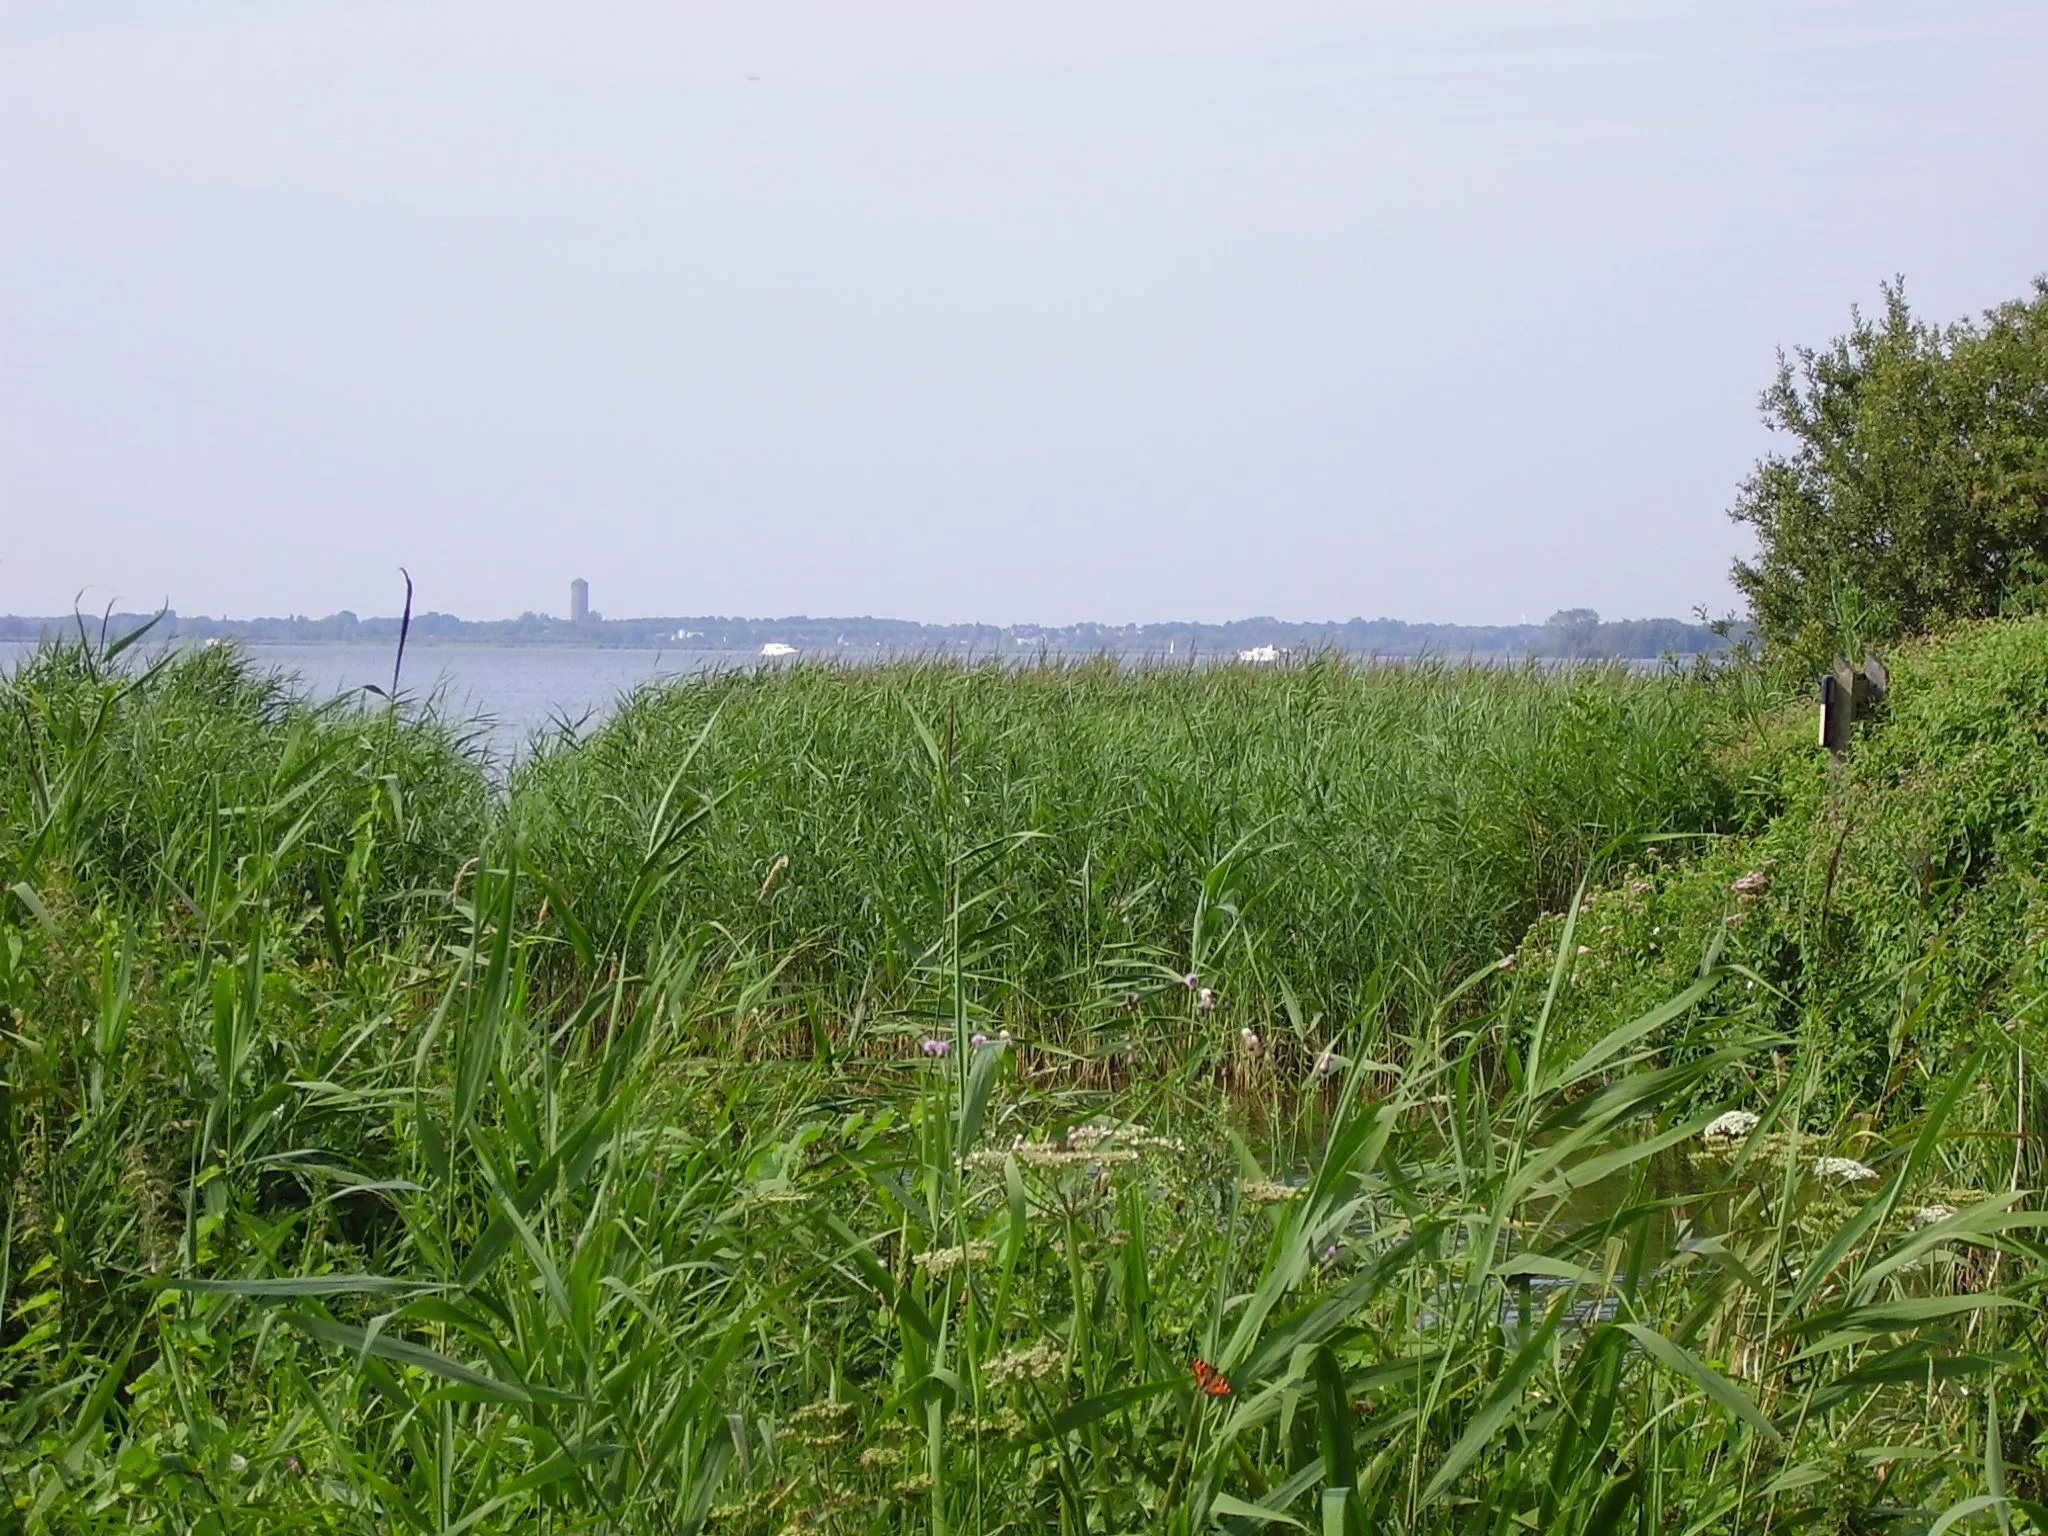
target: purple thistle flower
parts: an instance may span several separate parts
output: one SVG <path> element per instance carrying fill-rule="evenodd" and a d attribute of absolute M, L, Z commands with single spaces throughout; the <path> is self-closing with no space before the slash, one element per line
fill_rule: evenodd
<path fill-rule="evenodd" d="M 925 1056 L 938 1058 L 947 1056 L 950 1052 L 950 1042 L 939 1038 L 926 1038 L 921 1043 L 920 1047 Z"/>

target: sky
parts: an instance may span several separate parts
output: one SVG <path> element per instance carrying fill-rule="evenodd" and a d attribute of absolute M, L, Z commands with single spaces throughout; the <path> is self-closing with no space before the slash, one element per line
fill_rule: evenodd
<path fill-rule="evenodd" d="M 171 606 L 216 616 L 396 612 L 408 567 L 422 606 L 479 618 L 565 611 L 573 575 L 605 614 L 853 614 L 986 623 L 1378 617 L 1504 624 L 1579 605 L 1616 617 L 1732 609 L 1728 566 L 1746 546 L 1725 511 L 1769 437 L 1755 409 L 1780 347 L 1826 342 L 1896 274 L 1925 314 L 1951 320 L 2021 294 L 2048 265 L 2048 6 L 2035 1 L 1055 0 L 963 6 L 948 0 L 591 0 L 83 0 L 0 9 L 0 612 Z"/>

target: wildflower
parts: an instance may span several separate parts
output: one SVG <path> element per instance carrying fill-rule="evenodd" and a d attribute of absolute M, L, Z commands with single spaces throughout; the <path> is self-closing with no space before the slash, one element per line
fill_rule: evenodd
<path fill-rule="evenodd" d="M 1655 888 L 1649 880 L 1633 879 L 1628 882 L 1627 888 L 1630 894 L 1639 895 L 1650 894 Z"/>
<path fill-rule="evenodd" d="M 237 1452 L 229 1454 L 228 1467 L 231 1473 L 239 1475 L 247 1470 L 249 1464 L 245 1456 Z"/>
<path fill-rule="evenodd" d="M 1730 892 L 1747 897 L 1760 893 L 1768 888 L 1769 878 L 1766 872 L 1760 869 L 1749 871 L 1730 884 Z"/>
<path fill-rule="evenodd" d="M 986 1415 L 967 1419 L 960 1424 L 961 1432 L 967 1435 L 981 1435 L 1002 1439 L 1016 1438 L 1024 1434 L 1028 1426 L 1022 1415 L 1009 1407 L 1001 1407 Z"/>
<path fill-rule="evenodd" d="M 1936 1203 L 1921 1208 L 1913 1213 L 1908 1222 L 1910 1230 L 1919 1230 L 1947 1219 L 1957 1214 L 1956 1207 L 1945 1203 Z"/>
<path fill-rule="evenodd" d="M 982 1263 L 994 1258 L 995 1243 L 987 1241 L 980 1241 L 958 1246 L 932 1250 L 913 1256 L 913 1264 L 934 1278 L 941 1277 L 965 1262 Z"/>
<path fill-rule="evenodd" d="M 1759 1123 L 1759 1115 L 1746 1110 L 1730 1110 L 1718 1116 L 1702 1130 L 1702 1139 L 1707 1141 L 1738 1140 L 1749 1135 Z"/>
<path fill-rule="evenodd" d="M 1013 1154 L 1022 1165 L 1042 1170 L 1053 1170 L 1087 1165 L 1106 1167 L 1138 1162 L 1138 1152 L 1128 1149 L 1087 1146 L 1074 1148 L 1052 1143 L 1031 1143 L 1013 1150 Z"/>
<path fill-rule="evenodd" d="M 1044 1340 L 1030 1346 L 1001 1354 L 985 1363 L 983 1370 L 985 1384 L 993 1388 L 1012 1381 L 1029 1382 L 1047 1379 L 1063 1373 L 1066 1367 L 1065 1351 L 1056 1341 Z"/>
<path fill-rule="evenodd" d="M 904 1452 L 901 1446 L 875 1446 L 864 1450 L 858 1459 L 860 1467 L 878 1470 L 890 1470 L 900 1466 L 904 1458 Z"/>
<path fill-rule="evenodd" d="M 1241 1029 L 1240 1038 L 1244 1049 L 1251 1054 L 1258 1054 L 1262 1049 L 1262 1043 L 1258 1033 L 1248 1026 Z"/>
<path fill-rule="evenodd" d="M 1343 1059 L 1338 1057 L 1332 1048 L 1326 1046 L 1318 1055 L 1311 1070 L 1311 1078 L 1317 1080 L 1334 1075 L 1339 1071 Z"/>
<path fill-rule="evenodd" d="M 1510 971 L 1514 969 L 1516 964 L 1516 956 L 1511 953 L 1502 957 L 1497 964 L 1497 968 L 1504 971 Z"/>
<path fill-rule="evenodd" d="M 1153 1149 L 1177 1154 L 1185 1151 L 1185 1143 L 1179 1138 L 1154 1135 L 1136 1135 L 1127 1139 L 1125 1145 L 1135 1149 Z"/>
<path fill-rule="evenodd" d="M 1583 956 L 1590 953 L 1590 947 L 1586 945 L 1582 944 L 1577 947 L 1577 954 Z"/>
<path fill-rule="evenodd" d="M 1817 1177 L 1837 1179 L 1844 1182 L 1860 1182 L 1878 1178 L 1876 1171 L 1854 1159 L 1842 1157 L 1829 1156 L 1818 1159 L 1814 1165 L 1813 1172 Z"/>
<path fill-rule="evenodd" d="M 1198 989 L 1200 985 L 1200 979 L 1198 973 L 1192 971 L 1185 974 L 1182 979 L 1184 987 L 1191 991 Z"/>
<path fill-rule="evenodd" d="M 841 1426 L 855 1413 L 854 1407 L 849 1401 L 826 1399 L 811 1403 L 793 1413 L 788 1420 L 788 1426 L 794 1430 Z"/>
<path fill-rule="evenodd" d="M 1112 1139 L 1116 1149 L 1134 1151 L 1153 1149 L 1179 1153 L 1185 1149 L 1180 1139 L 1152 1134 L 1141 1124 L 1134 1123 L 1123 1127 L 1096 1125 L 1076 1127 L 1067 1134 L 1068 1145 L 1079 1148 L 1092 1148 Z"/>
<path fill-rule="evenodd" d="M 990 1044 L 989 1038 L 985 1033 L 977 1032 L 970 1037 L 970 1045 L 976 1049 L 984 1048 Z"/>
<path fill-rule="evenodd" d="M 939 1038 L 927 1038 L 920 1042 L 920 1049 L 927 1057 L 942 1058 L 950 1054 L 950 1042 Z"/>
<path fill-rule="evenodd" d="M 1197 1001 L 1198 1008 L 1203 1011 L 1214 1011 L 1217 1005 L 1217 994 L 1214 989 L 1203 987 L 1198 990 Z"/>
<path fill-rule="evenodd" d="M 1323 1250 L 1320 1256 L 1321 1263 L 1328 1264 L 1334 1262 L 1338 1255 L 1339 1250 L 1336 1244 L 1332 1243 Z"/>
<path fill-rule="evenodd" d="M 998 1031 L 998 1040 L 1004 1044 L 1009 1044 L 1012 1040 L 1011 1032 L 1006 1028 Z"/>
<path fill-rule="evenodd" d="M 927 1474 L 920 1474 L 894 1484 L 891 1491 L 897 1498 L 910 1499 L 922 1497 L 929 1493 L 933 1486 L 933 1478 Z"/>
<path fill-rule="evenodd" d="M 1240 1195 L 1248 1202 L 1259 1205 L 1284 1203 L 1294 1198 L 1298 1192 L 1297 1187 L 1271 1180 L 1258 1180 L 1240 1184 Z"/>

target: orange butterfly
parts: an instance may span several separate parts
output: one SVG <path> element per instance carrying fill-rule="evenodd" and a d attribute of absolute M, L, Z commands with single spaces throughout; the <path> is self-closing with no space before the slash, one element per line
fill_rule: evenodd
<path fill-rule="evenodd" d="M 1191 1361 L 1191 1367 L 1198 1390 L 1211 1397 L 1226 1397 L 1232 1395 L 1232 1386 L 1222 1372 L 1203 1359 L 1196 1358 Z"/>

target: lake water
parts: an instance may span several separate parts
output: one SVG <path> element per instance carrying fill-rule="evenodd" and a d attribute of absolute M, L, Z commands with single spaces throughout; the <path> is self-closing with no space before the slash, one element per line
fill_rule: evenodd
<path fill-rule="evenodd" d="M 440 693 L 452 713 L 481 720 L 494 751 L 501 756 L 515 753 L 535 734 L 559 719 L 595 723 L 632 689 L 658 678 L 685 676 L 722 668 L 764 665 L 758 654 L 678 649 L 655 651 L 570 647 L 428 646 L 409 645 L 401 685 L 408 693 Z M 308 646 L 249 646 L 246 651 L 257 665 L 296 676 L 311 695 L 325 700 L 370 685 L 389 687 L 393 656 L 390 645 L 324 644 Z M 31 644 L 0 643 L 0 671 L 32 651 Z"/>
<path fill-rule="evenodd" d="M 561 719 L 595 726 L 625 694 L 648 682 L 724 669 L 784 664 L 755 653 L 685 649 L 644 650 L 573 647 L 414 644 L 407 648 L 402 687 L 411 694 L 439 693 L 452 713 L 481 722 L 493 753 L 501 759 L 517 754 L 534 735 Z M 250 645 L 246 652 L 260 666 L 296 676 L 309 694 L 325 700 L 370 685 L 389 687 L 393 654 L 390 645 L 320 644 L 316 645 Z M 884 660 L 898 653 L 864 650 L 856 653 L 811 652 L 797 659 Z M 27 642 L 0 642 L 0 673 L 34 650 Z M 1516 665 L 1518 658 L 1473 657 L 1467 663 Z M 1628 662 L 1632 670 L 1654 670 L 1656 662 Z M 1131 653 L 1120 658 L 1127 665 L 1143 663 L 1146 657 Z M 1002 658 L 1011 662 L 1030 661 L 1030 654 Z"/>

